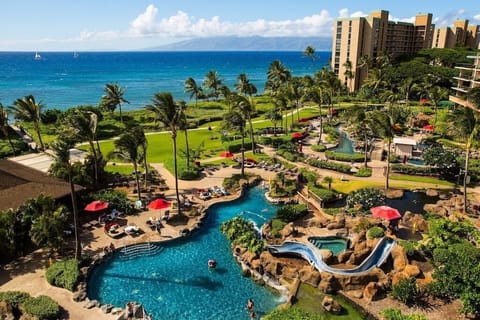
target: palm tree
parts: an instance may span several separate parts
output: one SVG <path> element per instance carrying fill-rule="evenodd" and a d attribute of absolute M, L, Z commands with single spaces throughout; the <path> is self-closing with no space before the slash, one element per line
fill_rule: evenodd
<path fill-rule="evenodd" d="M 46 198 L 46 202 L 42 208 L 42 212 L 32 219 L 32 225 L 29 233 L 33 243 L 38 246 L 45 246 L 51 249 L 51 250 L 60 248 L 64 241 L 64 230 L 67 223 L 68 217 L 67 209 L 63 205 L 59 206 L 55 206 L 55 201 L 51 198 Z"/>
<path fill-rule="evenodd" d="M 235 84 L 235 87 L 240 95 L 247 95 L 251 96 L 257 93 L 257 89 L 255 85 L 251 83 L 246 74 L 242 73 L 238 75 L 237 80 L 237 84 Z"/>
<path fill-rule="evenodd" d="M 303 53 L 303 56 L 307 57 L 311 60 L 312 66 L 314 62 L 317 58 L 318 58 L 316 54 L 315 49 L 314 47 L 309 45 L 309 46 L 306 47 Z"/>
<path fill-rule="evenodd" d="M 16 155 L 16 152 L 15 147 L 12 141 L 9 133 L 10 127 L 8 123 L 8 115 L 7 110 L 5 110 L 3 105 L 0 102 L 0 129 L 3 134 L 7 139 L 14 155 Z"/>
<path fill-rule="evenodd" d="M 333 181 L 333 178 L 330 176 L 325 176 L 322 181 L 323 181 L 323 182 L 328 184 L 328 189 L 331 190 L 331 185 Z"/>
<path fill-rule="evenodd" d="M 320 126 L 319 127 L 319 137 L 317 141 L 318 145 L 322 143 L 323 127 L 323 117 L 322 104 L 324 103 L 325 99 L 329 99 L 326 95 L 326 90 L 320 85 L 316 86 L 314 86 L 310 88 L 310 89 L 307 93 L 307 97 L 318 105 L 319 109 Z"/>
<path fill-rule="evenodd" d="M 138 135 L 134 133 L 135 132 L 131 129 L 122 134 L 118 139 L 113 142 L 116 148 L 116 151 L 114 151 L 114 154 L 125 160 L 131 162 L 134 168 L 134 170 L 136 181 L 138 200 L 141 200 L 141 193 L 138 168 L 138 163 L 140 159 L 140 154 L 139 149 L 141 145 L 141 141 L 138 139 Z"/>
<path fill-rule="evenodd" d="M 386 179 L 385 186 L 386 190 L 390 189 L 389 188 L 390 160 L 391 146 L 395 133 L 394 128 L 394 124 L 393 118 L 390 113 L 385 112 L 381 111 L 376 111 L 373 115 L 373 127 L 376 133 L 382 137 L 387 141 L 387 164 L 385 174 Z"/>
<path fill-rule="evenodd" d="M 202 88 L 198 86 L 195 80 L 191 77 L 190 77 L 185 80 L 185 92 L 189 93 L 190 95 L 190 99 L 195 98 L 195 108 L 197 108 L 197 105 L 199 97 L 202 95 Z"/>
<path fill-rule="evenodd" d="M 353 91 L 355 89 L 353 88 L 352 87 L 351 82 L 354 78 L 355 76 L 355 72 L 353 71 L 353 67 L 352 63 L 348 58 L 345 63 L 343 65 L 345 68 L 344 76 L 348 81 L 348 88 L 349 92 Z"/>
<path fill-rule="evenodd" d="M 111 112 L 115 110 L 118 105 L 119 108 L 120 118 L 122 125 L 123 123 L 122 111 L 121 107 L 123 103 L 128 103 L 130 102 L 124 99 L 124 95 L 126 91 L 126 88 L 121 88 L 118 84 L 114 83 L 115 84 L 109 83 L 111 84 L 106 84 L 104 90 L 105 94 L 102 96 L 101 103 L 103 107 Z"/>
<path fill-rule="evenodd" d="M 34 123 L 33 124 L 39 140 L 40 146 L 43 151 L 44 145 L 42 139 L 40 131 L 41 111 L 44 106 L 41 102 L 36 102 L 33 95 L 29 95 L 21 99 L 17 99 L 14 101 L 14 105 L 9 107 L 9 110 L 11 110 L 15 118 L 22 121 Z"/>
<path fill-rule="evenodd" d="M 177 156 L 177 146 L 176 142 L 177 132 L 177 127 L 180 120 L 181 114 L 179 111 L 178 105 L 175 102 L 171 93 L 167 92 L 163 92 L 159 93 L 156 93 L 152 99 L 152 104 L 145 107 L 148 111 L 154 112 L 156 120 L 161 122 L 170 132 L 173 146 L 174 170 L 175 182 L 176 198 L 178 206 L 178 213 L 181 214 L 180 201 L 178 186 L 178 179 Z"/>
<path fill-rule="evenodd" d="M 78 176 L 79 170 L 81 170 L 81 164 L 79 165 L 72 164 L 70 160 L 70 151 L 71 145 L 63 140 L 57 140 L 52 143 L 52 149 L 54 153 L 54 162 L 48 171 L 51 173 L 56 173 L 55 176 L 61 175 L 66 176 L 69 183 L 74 223 L 75 245 L 75 259 L 80 260 L 82 247 L 81 249 L 79 227 L 78 210 L 74 181 Z"/>
<path fill-rule="evenodd" d="M 255 152 L 255 146 L 254 135 L 253 130 L 252 115 L 254 111 L 253 109 L 253 105 L 251 104 L 250 100 L 243 96 L 236 96 L 234 99 L 234 104 L 237 109 L 248 122 L 249 124 L 249 136 L 250 134 L 252 152 Z"/>
<path fill-rule="evenodd" d="M 372 120 L 368 113 L 366 112 L 365 108 L 355 108 L 350 111 L 347 115 L 349 121 L 352 125 L 356 131 L 363 135 L 364 145 L 364 167 L 367 168 L 368 166 L 368 156 L 369 136 L 372 130 Z"/>
<path fill-rule="evenodd" d="M 323 68 L 318 75 L 318 77 L 320 80 L 320 85 L 325 89 L 327 96 L 328 94 L 329 107 L 328 111 L 329 110 L 328 114 L 329 116 L 333 114 L 333 105 L 334 97 L 340 88 L 341 87 L 341 83 L 337 76 L 336 77 L 335 73 L 324 68 Z"/>
<path fill-rule="evenodd" d="M 148 141 L 145 134 L 144 130 L 142 126 L 139 125 L 132 128 L 131 129 L 132 133 L 134 134 L 137 141 L 141 150 L 140 159 L 143 163 L 144 169 L 144 185 L 146 188 L 148 179 L 149 172 L 148 168 L 147 155 Z"/>
<path fill-rule="evenodd" d="M 277 124 L 278 122 L 282 120 L 282 115 L 281 111 L 277 106 L 276 104 L 275 104 L 272 109 L 268 110 L 265 114 L 265 118 L 271 121 L 274 126 L 274 136 L 278 135 L 277 134 L 276 132 Z"/>
<path fill-rule="evenodd" d="M 281 86 L 283 86 L 291 77 L 291 71 L 278 60 L 274 60 L 270 65 L 267 72 L 267 81 L 265 87 L 266 89 L 271 91 L 273 95 L 277 94 Z"/>
<path fill-rule="evenodd" d="M 208 71 L 203 82 L 203 86 L 208 90 L 211 90 L 210 95 L 214 97 L 216 101 L 217 100 L 219 95 L 219 90 L 222 85 L 223 81 L 223 80 L 219 78 L 219 74 L 215 71 L 213 70 L 209 70 L 211 71 Z"/>
<path fill-rule="evenodd" d="M 436 85 L 427 89 L 427 95 L 434 107 L 435 116 L 434 119 L 434 129 L 435 129 L 437 121 L 438 111 L 438 103 L 442 100 L 448 98 L 449 94 L 449 93 L 448 89 L 446 89 Z"/>
<path fill-rule="evenodd" d="M 179 121 L 179 128 L 184 132 L 185 138 L 186 152 L 185 150 L 186 160 L 186 167 L 188 171 L 190 168 L 190 149 L 189 145 L 188 132 L 189 126 L 187 117 L 185 112 L 186 108 L 186 103 L 183 101 L 179 101 L 178 104 L 180 114 Z"/>
<path fill-rule="evenodd" d="M 404 94 L 404 97 L 405 103 L 408 107 L 409 103 L 409 99 L 412 92 L 419 89 L 419 87 L 415 81 L 415 79 L 411 77 L 409 77 L 403 81 L 401 86 L 399 88 L 400 92 Z"/>
<path fill-rule="evenodd" d="M 224 115 L 223 127 L 226 129 L 233 129 L 239 131 L 241 138 L 241 174 L 243 177 L 244 173 L 245 151 L 244 145 L 245 131 L 245 126 L 246 122 L 241 112 L 236 110 L 237 109 L 232 109 Z"/>

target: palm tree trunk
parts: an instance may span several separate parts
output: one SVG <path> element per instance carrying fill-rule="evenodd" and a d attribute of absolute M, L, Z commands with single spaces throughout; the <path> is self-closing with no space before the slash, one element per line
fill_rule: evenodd
<path fill-rule="evenodd" d="M 11 148 L 15 157 L 16 154 L 16 150 L 14 145 L 12 141 L 10 136 L 7 133 L 7 138 Z"/>
<path fill-rule="evenodd" d="M 389 138 L 387 146 L 387 165 L 385 174 L 386 178 L 385 187 L 387 191 L 389 188 L 389 183 L 390 165 L 390 155 L 391 145 L 391 141 Z"/>
<path fill-rule="evenodd" d="M 141 200 L 141 193 L 139 177 L 138 170 L 138 166 L 136 162 L 137 161 L 133 161 L 134 170 L 135 174 L 136 184 L 138 199 L 139 200 Z"/>
<path fill-rule="evenodd" d="M 44 145 L 41 137 L 40 128 L 38 122 L 34 122 L 35 131 L 36 131 L 39 141 L 41 149 L 44 150 Z"/>
<path fill-rule="evenodd" d="M 119 105 L 119 111 L 121 124 L 123 125 L 123 120 L 122 113 L 121 102 Z"/>
<path fill-rule="evenodd" d="M 76 195 L 73 180 L 70 172 L 69 174 L 69 179 L 70 191 L 72 203 L 72 207 L 74 223 L 75 245 L 75 259 L 80 260 L 81 258 L 82 249 L 80 240 L 79 225 L 77 207 Z"/>
<path fill-rule="evenodd" d="M 90 146 L 93 157 L 94 163 L 94 185 L 97 186 L 98 178 L 98 159 L 96 150 L 93 141 L 89 141 Z"/>
<path fill-rule="evenodd" d="M 368 163 L 368 141 L 367 132 L 365 129 L 364 134 L 364 167 L 367 168 L 368 166 L 367 161 Z"/>
<path fill-rule="evenodd" d="M 176 197 L 178 209 L 178 214 L 181 214 L 181 210 L 179 194 L 178 181 L 178 177 L 177 158 L 177 151 L 176 138 L 176 134 L 174 133 L 172 133 L 173 150 L 174 162 L 174 167 L 175 185 Z"/>
<path fill-rule="evenodd" d="M 468 145 L 466 149 L 465 170 L 463 180 L 463 205 L 463 211 L 466 215 L 467 209 L 467 184 L 469 167 L 470 149 L 470 143 L 468 143 Z"/>
<path fill-rule="evenodd" d="M 319 104 L 320 121 L 319 134 L 319 138 L 317 143 L 318 145 L 322 143 L 323 126 L 322 108 L 321 103 L 321 101 Z"/>
<path fill-rule="evenodd" d="M 185 136 L 186 152 L 186 160 L 187 170 L 191 169 L 190 168 L 190 152 L 189 147 L 188 132 L 188 128 L 186 127 L 184 131 Z"/>
<path fill-rule="evenodd" d="M 291 112 L 291 123 L 290 130 L 293 130 L 294 118 L 294 109 L 292 105 Z"/>
<path fill-rule="evenodd" d="M 244 138 L 244 131 L 242 128 L 241 135 L 242 136 L 241 143 L 241 174 L 243 177 L 245 173 L 244 169 L 245 157 Z"/>
<path fill-rule="evenodd" d="M 295 103 L 297 114 L 297 121 L 301 120 L 300 119 L 299 114 L 300 116 L 299 109 L 299 104 L 297 100 Z"/>
<path fill-rule="evenodd" d="M 249 130 L 250 137 L 251 141 L 252 152 L 255 153 L 255 144 L 253 130 L 253 126 L 250 113 L 249 115 L 248 113 Z"/>
<path fill-rule="evenodd" d="M 146 148 L 144 144 L 142 144 L 143 156 L 143 161 L 145 173 L 144 180 L 144 186 L 147 187 L 148 172 L 148 168 L 147 157 Z"/>

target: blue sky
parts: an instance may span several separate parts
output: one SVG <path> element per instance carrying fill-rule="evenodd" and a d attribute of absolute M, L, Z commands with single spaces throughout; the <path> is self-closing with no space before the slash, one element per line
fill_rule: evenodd
<path fill-rule="evenodd" d="M 54 50 L 65 51 L 98 50 L 129 50 L 153 47 L 172 42 L 199 37 L 232 35 L 289 36 L 330 36 L 334 19 L 340 17 L 368 15 L 371 11 L 380 9 L 389 10 L 391 20 L 413 21 L 413 17 L 420 12 L 429 12 L 433 14 L 434 22 L 440 26 L 451 25 L 455 19 L 469 19 L 471 24 L 480 24 L 480 2 L 469 0 L 446 1 L 442 0 L 364 1 L 346 0 L 244 0 L 240 1 L 226 0 L 219 1 L 215 0 L 82 0 L 5 0 L 0 3 L 0 51 L 41 51 Z"/>

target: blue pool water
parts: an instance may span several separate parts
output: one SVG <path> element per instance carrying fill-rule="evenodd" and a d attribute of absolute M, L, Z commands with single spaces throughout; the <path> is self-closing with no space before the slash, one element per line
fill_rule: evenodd
<path fill-rule="evenodd" d="M 354 153 L 354 149 L 352 141 L 350 139 L 346 133 L 338 127 L 336 127 L 336 129 L 339 133 L 338 144 L 338 146 L 332 149 L 332 150 L 336 152 L 349 154 L 353 155 Z"/>
<path fill-rule="evenodd" d="M 161 244 L 161 251 L 153 256 L 146 256 L 128 260 L 122 259 L 116 254 L 114 258 L 94 269 L 88 285 L 88 294 L 91 299 L 96 299 L 103 303 L 110 303 L 116 306 L 124 306 L 129 301 L 141 302 L 154 319 L 250 319 L 245 307 L 248 297 L 255 301 L 255 309 L 259 317 L 272 310 L 281 303 L 283 299 L 266 288 L 258 285 L 251 279 L 242 276 L 240 267 L 235 261 L 232 255 L 229 242 L 219 230 L 221 223 L 239 214 L 254 221 L 260 226 L 275 214 L 276 208 L 266 201 L 260 188 L 255 188 L 246 192 L 244 196 L 237 200 L 212 206 L 202 228 L 190 237 Z M 209 270 L 206 262 L 212 258 L 217 261 L 217 269 Z"/>
<path fill-rule="evenodd" d="M 417 166 L 422 166 L 424 165 L 424 161 L 420 159 L 408 159 L 407 162 L 408 164 L 419 165 Z"/>
<path fill-rule="evenodd" d="M 321 249 L 327 249 L 331 251 L 334 255 L 336 255 L 346 250 L 347 246 L 347 240 L 344 239 L 340 237 L 330 236 L 325 236 L 323 237 L 309 237 L 308 240 L 317 247 Z"/>

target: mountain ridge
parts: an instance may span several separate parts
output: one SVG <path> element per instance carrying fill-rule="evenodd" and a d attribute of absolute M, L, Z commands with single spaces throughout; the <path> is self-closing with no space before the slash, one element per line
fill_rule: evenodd
<path fill-rule="evenodd" d="M 230 36 L 228 37 L 218 37 L 196 38 L 148 48 L 144 48 L 145 51 L 302 51 L 308 46 L 313 46 L 316 51 L 331 51 L 331 38 L 325 37 L 259 37 L 261 36 L 245 37 Z"/>

